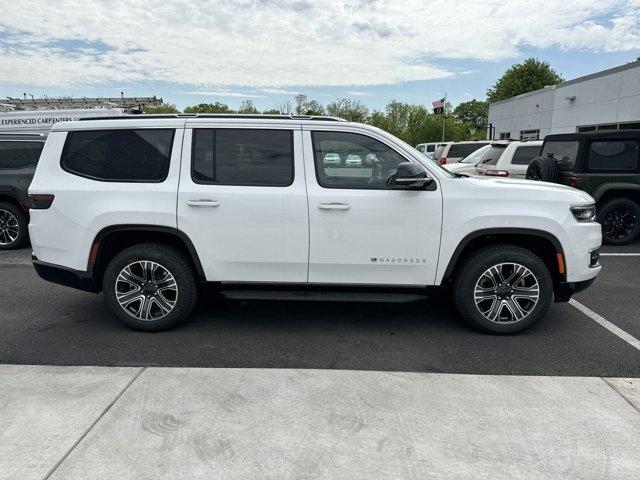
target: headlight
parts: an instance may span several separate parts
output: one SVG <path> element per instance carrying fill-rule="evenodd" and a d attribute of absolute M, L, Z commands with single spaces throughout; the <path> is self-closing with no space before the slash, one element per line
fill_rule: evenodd
<path fill-rule="evenodd" d="M 596 209 L 595 205 L 591 204 L 592 205 L 571 206 L 570 209 L 573 215 L 578 222 L 594 222 L 596 218 Z"/>

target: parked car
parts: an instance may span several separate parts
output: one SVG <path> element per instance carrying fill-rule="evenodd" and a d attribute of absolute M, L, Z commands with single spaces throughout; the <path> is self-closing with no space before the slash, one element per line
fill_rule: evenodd
<path fill-rule="evenodd" d="M 361 155 L 353 154 L 349 154 L 346 159 L 345 162 L 345 166 L 348 167 L 361 167 L 362 165 L 362 160 L 360 156 Z"/>
<path fill-rule="evenodd" d="M 511 142 L 492 142 L 489 149 L 484 155 L 476 167 L 476 175 L 481 175 L 505 177 L 518 178 L 525 178 L 527 169 L 533 158 L 539 156 L 541 151 L 542 141 L 513 141 Z"/>
<path fill-rule="evenodd" d="M 336 153 L 328 153 L 324 156 L 323 160 L 323 164 L 326 166 L 340 166 L 341 162 L 340 155 Z"/>
<path fill-rule="evenodd" d="M 101 292 L 119 320 L 138 330 L 157 331 L 176 326 L 187 317 L 197 303 L 201 283 L 211 284 L 223 294 L 239 290 L 249 294 L 254 286 L 311 292 L 330 289 L 428 292 L 450 287 L 459 313 L 478 330 L 502 334 L 517 332 L 531 326 L 544 315 L 552 301 L 568 301 L 572 294 L 589 286 L 600 272 L 598 257 L 601 239 L 592 198 L 584 192 L 544 183 L 456 177 L 432 163 L 410 145 L 375 127 L 328 118 L 283 116 L 260 119 L 236 115 L 170 116 L 77 121 L 56 125 L 49 136 L 29 192 L 32 203 L 30 230 L 35 270 L 46 280 L 93 292 Z M 373 169 L 334 169 L 323 165 L 327 152 L 345 157 L 354 151 L 375 154 L 378 161 Z M 253 162 L 255 149 L 270 162 Z"/>
<path fill-rule="evenodd" d="M 375 165 L 378 161 L 377 156 L 374 154 L 368 154 L 365 156 L 364 165 L 367 166 L 371 166 Z"/>
<path fill-rule="evenodd" d="M 466 157 L 481 147 L 491 143 L 488 141 L 462 141 L 458 142 L 450 142 L 438 147 L 434 154 L 434 159 L 441 165 L 460 162 L 459 161 Z"/>
<path fill-rule="evenodd" d="M 47 137 L 43 134 L 13 134 L 0 134 L 0 250 L 16 249 L 22 246 L 28 237 L 29 209 L 28 187 L 33 177 L 39 157 Z"/>
<path fill-rule="evenodd" d="M 454 173 L 466 175 L 476 175 L 476 166 L 480 161 L 487 150 L 491 149 L 491 145 L 485 145 L 461 160 L 457 163 L 449 164 L 442 166 L 449 171 Z"/>
<path fill-rule="evenodd" d="M 598 220 L 602 225 L 603 239 L 605 243 L 615 245 L 628 244 L 637 238 L 640 232 L 640 164 L 638 159 L 640 148 L 640 130 L 623 130 L 551 135 L 545 137 L 542 147 L 541 155 L 530 162 L 525 178 L 563 184 L 585 191 L 594 197 L 598 211 Z"/>
<path fill-rule="evenodd" d="M 440 142 L 430 142 L 428 143 L 423 143 L 416 145 L 416 149 L 422 153 L 427 154 L 431 154 L 433 157 L 433 155 L 438 147 L 444 145 L 444 143 Z"/>

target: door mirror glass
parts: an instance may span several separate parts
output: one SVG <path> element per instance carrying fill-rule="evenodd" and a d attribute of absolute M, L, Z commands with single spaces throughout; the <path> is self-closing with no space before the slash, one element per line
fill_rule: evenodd
<path fill-rule="evenodd" d="M 420 189 L 424 188 L 433 182 L 433 179 L 429 177 L 427 172 L 422 165 L 411 162 L 406 162 L 398 164 L 396 175 L 389 180 L 392 180 L 395 187 L 413 189 Z"/>

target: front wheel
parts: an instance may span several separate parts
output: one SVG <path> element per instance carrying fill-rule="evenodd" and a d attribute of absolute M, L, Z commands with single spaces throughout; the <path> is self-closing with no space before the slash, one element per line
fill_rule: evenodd
<path fill-rule="evenodd" d="M 609 201 L 603 206 L 598 213 L 598 220 L 602 227 L 603 243 L 611 245 L 622 245 L 630 243 L 636 238 L 640 232 L 640 206 L 635 202 L 629 199 L 622 198 Z"/>
<path fill-rule="evenodd" d="M 550 273 L 543 261 L 533 253 L 523 248 L 510 245 L 497 245 L 479 250 L 465 260 L 454 282 L 454 298 L 458 310 L 469 324 L 484 332 L 498 334 L 511 334 L 525 330 L 539 321 L 549 308 L 553 297 L 553 283 Z"/>
<path fill-rule="evenodd" d="M 197 279 L 190 263 L 183 254 L 173 248 L 162 244 L 146 243 L 127 248 L 114 257 L 106 269 L 103 280 L 103 294 L 109 306 L 119 319 L 132 329 L 144 331 L 160 331 L 175 327 L 186 319 L 197 303 L 198 291 Z"/>

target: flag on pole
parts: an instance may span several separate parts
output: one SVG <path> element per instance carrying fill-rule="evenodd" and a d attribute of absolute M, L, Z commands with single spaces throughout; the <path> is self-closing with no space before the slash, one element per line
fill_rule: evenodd
<path fill-rule="evenodd" d="M 444 113 L 444 112 L 446 97 L 433 102 L 432 103 L 433 109 L 433 113 L 436 114 L 440 114 Z"/>

